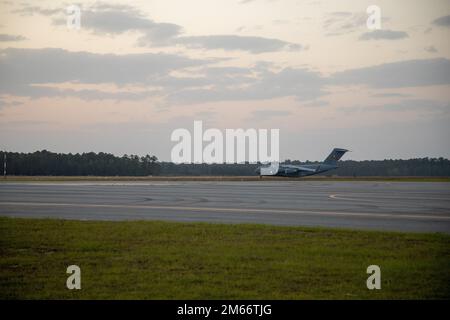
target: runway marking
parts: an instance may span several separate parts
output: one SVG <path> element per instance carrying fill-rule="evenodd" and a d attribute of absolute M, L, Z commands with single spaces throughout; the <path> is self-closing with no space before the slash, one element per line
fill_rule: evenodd
<path fill-rule="evenodd" d="M 339 200 L 356 201 L 376 202 L 378 202 L 381 200 L 365 199 L 351 198 L 347 197 L 343 197 L 337 194 L 332 194 L 328 196 L 330 197 L 328 198 Z"/>
<path fill-rule="evenodd" d="M 328 197 L 332 199 L 342 200 L 355 201 L 382 202 L 384 200 L 406 200 L 404 201 L 413 200 L 417 200 L 420 198 L 418 197 L 392 197 L 365 192 L 360 192 L 362 193 L 351 193 L 348 195 L 369 195 L 373 196 L 371 199 L 354 197 L 346 197 L 347 194 L 343 196 L 340 194 L 330 194 Z M 425 196 L 420 199 L 423 200 L 428 200 L 447 201 L 450 199 L 446 198 L 431 198 Z"/>
<path fill-rule="evenodd" d="M 338 216 L 355 216 L 377 218 L 385 218 L 387 217 L 397 219 L 414 219 L 437 220 L 450 220 L 450 216 L 422 215 L 394 214 L 381 213 L 357 212 L 310 211 L 300 210 L 272 209 L 244 208 L 228 208 L 206 207 L 169 206 L 145 205 L 132 205 L 110 204 L 88 204 L 66 203 L 54 203 L 32 202 L 0 202 L 1 205 L 24 206 L 70 207 L 99 208 L 121 208 L 128 209 L 132 208 L 137 209 L 152 209 L 175 210 L 194 211 L 217 212 L 234 212 L 243 213 L 247 212 L 260 213 L 298 214 L 309 215 Z"/>

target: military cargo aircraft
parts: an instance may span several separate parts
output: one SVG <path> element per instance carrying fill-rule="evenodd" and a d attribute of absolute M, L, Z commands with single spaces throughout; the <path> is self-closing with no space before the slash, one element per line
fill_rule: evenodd
<path fill-rule="evenodd" d="M 316 164 L 298 165 L 289 165 L 283 164 L 273 163 L 269 166 L 263 167 L 259 167 L 255 172 L 261 176 L 272 176 L 295 177 L 300 177 L 318 174 L 334 169 L 338 168 L 337 163 L 341 158 L 348 150 L 340 148 L 334 148 L 325 160 L 321 163 Z"/>

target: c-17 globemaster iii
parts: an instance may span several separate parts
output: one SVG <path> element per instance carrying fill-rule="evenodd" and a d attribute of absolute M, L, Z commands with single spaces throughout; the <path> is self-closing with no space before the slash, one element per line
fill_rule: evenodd
<path fill-rule="evenodd" d="M 334 169 L 338 168 L 337 163 L 341 158 L 348 150 L 340 148 L 334 148 L 327 158 L 321 163 L 316 164 L 298 165 L 289 165 L 283 164 L 273 163 L 269 166 L 265 167 L 260 167 L 255 171 L 261 176 L 272 176 L 295 177 L 300 177 L 318 174 Z"/>

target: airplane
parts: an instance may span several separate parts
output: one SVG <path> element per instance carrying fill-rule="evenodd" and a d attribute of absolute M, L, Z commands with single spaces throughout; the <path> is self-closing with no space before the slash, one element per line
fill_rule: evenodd
<path fill-rule="evenodd" d="M 334 148 L 325 160 L 321 163 L 316 164 L 300 165 L 288 165 L 275 163 L 271 163 L 271 165 L 266 167 L 260 167 L 256 169 L 256 173 L 262 176 L 271 176 L 294 177 L 300 177 L 313 175 L 321 173 L 338 168 L 337 163 L 345 153 L 349 151 L 345 149 L 339 148 Z"/>

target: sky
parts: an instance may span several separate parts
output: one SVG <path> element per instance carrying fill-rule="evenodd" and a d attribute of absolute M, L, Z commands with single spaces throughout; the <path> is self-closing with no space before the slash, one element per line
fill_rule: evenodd
<path fill-rule="evenodd" d="M 160 160 L 169 161 L 172 147 L 171 134 L 177 128 L 193 129 L 193 121 L 202 120 L 204 128 L 280 129 L 280 159 L 323 160 L 334 146 L 352 150 L 344 159 L 404 159 L 422 157 L 450 157 L 450 0 L 341 1 L 329 0 L 225 0 L 91 1 L 25 1 L 0 1 L 0 150 L 30 152 L 45 149 L 55 152 L 107 152 L 117 154 L 156 155 Z M 366 10 L 371 4 L 380 7 L 381 29 L 369 29 L 366 22 L 370 15 Z M 79 29 L 68 27 L 66 8 L 76 4 L 81 10 Z"/>

